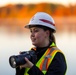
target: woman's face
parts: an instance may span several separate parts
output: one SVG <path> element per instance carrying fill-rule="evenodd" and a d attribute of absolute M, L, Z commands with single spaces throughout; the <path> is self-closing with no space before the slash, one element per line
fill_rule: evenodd
<path fill-rule="evenodd" d="M 33 28 L 30 28 L 31 36 L 30 37 L 32 41 L 32 44 L 38 47 L 43 47 L 45 44 L 47 40 L 48 34 L 48 32 L 43 30 L 42 28 L 35 27 L 31 27 Z"/>

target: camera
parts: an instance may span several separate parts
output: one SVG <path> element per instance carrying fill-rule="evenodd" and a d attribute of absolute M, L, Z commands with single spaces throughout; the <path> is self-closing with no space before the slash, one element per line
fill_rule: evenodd
<path fill-rule="evenodd" d="M 9 63 L 12 68 L 17 68 L 18 66 L 26 64 L 25 57 L 31 61 L 33 63 L 35 63 L 37 58 L 36 54 L 34 50 L 30 50 L 30 51 L 21 52 L 21 54 L 19 55 L 13 55 L 9 57 Z"/>

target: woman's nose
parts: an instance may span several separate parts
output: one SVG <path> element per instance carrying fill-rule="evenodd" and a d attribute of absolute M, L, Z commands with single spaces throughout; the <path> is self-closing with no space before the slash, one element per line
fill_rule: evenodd
<path fill-rule="evenodd" d="M 31 31 L 31 37 L 34 37 L 35 36 L 33 31 L 32 33 Z"/>

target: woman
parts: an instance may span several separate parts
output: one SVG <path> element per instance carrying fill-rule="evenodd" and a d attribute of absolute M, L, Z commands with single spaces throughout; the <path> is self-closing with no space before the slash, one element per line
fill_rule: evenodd
<path fill-rule="evenodd" d="M 56 31 L 55 24 L 53 18 L 48 14 L 43 12 L 39 12 L 35 14 L 32 18 L 27 26 L 25 26 L 25 28 L 29 28 L 31 33 L 31 36 L 30 37 L 32 41 L 32 43 L 35 47 L 30 50 L 35 50 L 37 57 L 37 59 L 35 63 L 33 63 L 25 57 L 26 64 L 24 65 L 19 66 L 21 67 L 16 68 L 16 75 L 65 75 L 66 71 L 67 68 L 65 59 L 64 55 L 56 46 L 55 38 L 54 37 L 53 33 L 57 32 Z"/>

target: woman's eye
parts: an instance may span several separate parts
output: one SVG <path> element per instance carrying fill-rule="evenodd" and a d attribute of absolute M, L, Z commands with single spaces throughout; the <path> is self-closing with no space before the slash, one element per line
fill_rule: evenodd
<path fill-rule="evenodd" d="M 38 30 L 33 30 L 35 31 L 30 30 L 31 34 L 33 32 L 38 32 Z"/>
<path fill-rule="evenodd" d="M 32 30 L 29 31 L 32 33 Z"/>
<path fill-rule="evenodd" d="M 38 32 L 40 30 L 34 30 L 34 32 Z"/>
<path fill-rule="evenodd" d="M 39 32 L 39 29 L 30 29 L 31 34 L 32 33 Z"/>

